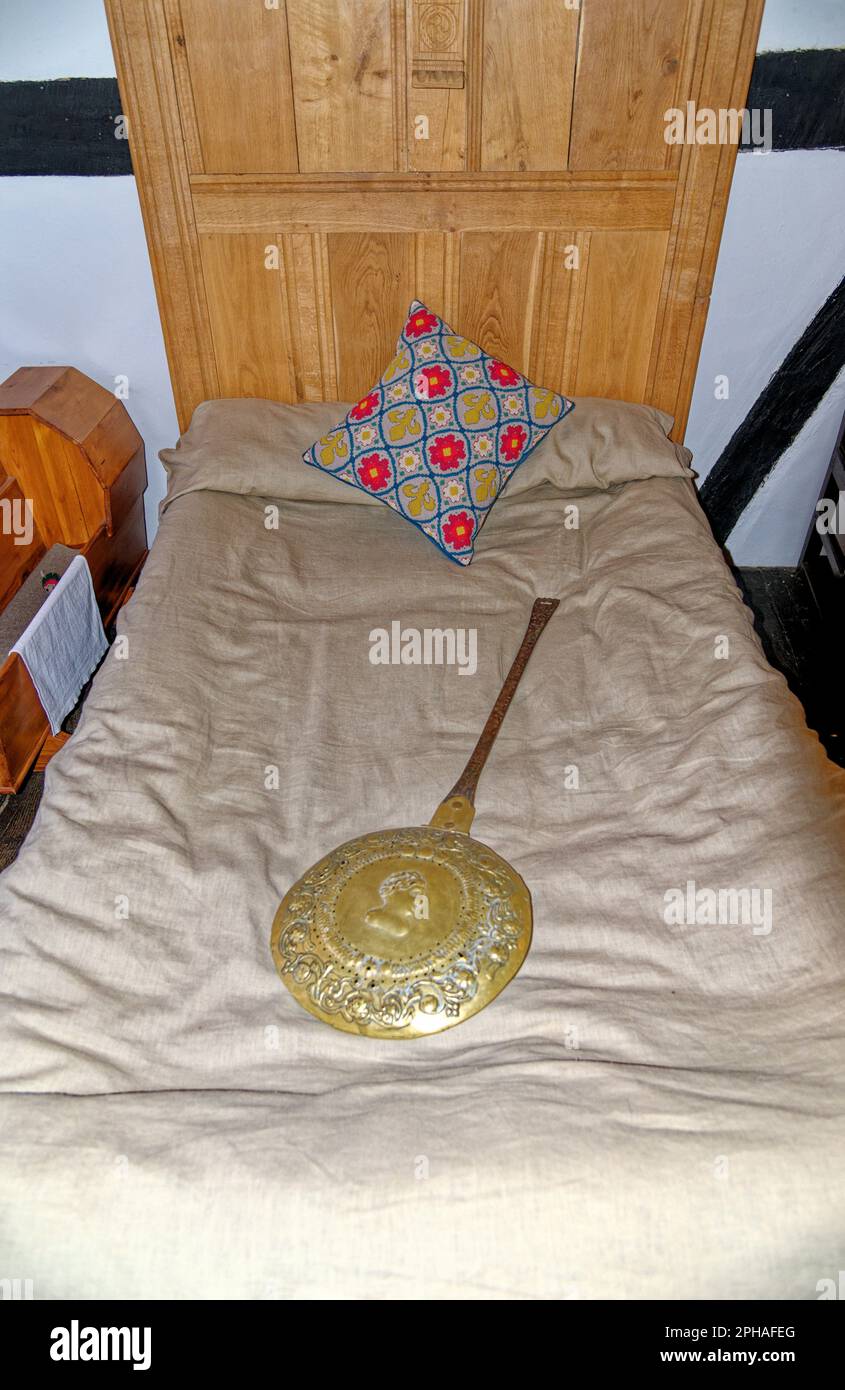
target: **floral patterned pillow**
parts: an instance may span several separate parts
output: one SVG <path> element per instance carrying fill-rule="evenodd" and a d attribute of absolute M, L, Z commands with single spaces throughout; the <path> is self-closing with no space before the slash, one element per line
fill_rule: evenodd
<path fill-rule="evenodd" d="M 469 565 L 479 530 L 508 479 L 553 426 L 573 408 L 573 403 L 551 391 L 536 387 L 516 371 L 453 330 L 417 300 L 412 305 L 395 354 L 378 384 L 350 410 L 345 420 L 302 455 L 305 462 L 379 498 L 418 527 L 448 556 L 462 565 Z"/>

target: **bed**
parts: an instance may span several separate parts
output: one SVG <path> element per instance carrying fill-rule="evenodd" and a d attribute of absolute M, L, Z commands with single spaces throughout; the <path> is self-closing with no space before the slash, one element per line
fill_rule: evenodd
<path fill-rule="evenodd" d="M 634 407 L 578 401 L 566 448 L 595 462 L 593 486 L 573 461 L 574 488 L 555 485 L 538 449 L 485 525 L 473 565 L 461 572 L 397 517 L 300 464 L 301 441 L 338 407 L 230 401 L 206 404 L 169 462 L 170 485 L 158 537 L 72 741 L 53 762 L 35 829 L 0 883 L 3 1021 L 0 1171 L 4 1267 L 28 1272 L 40 1297 L 431 1298 L 808 1298 L 842 1263 L 844 775 L 829 764 L 781 676 L 770 669 L 686 476 L 686 452 L 664 438 L 652 411 L 653 452 L 622 446 Z M 277 980 L 268 948 L 273 912 L 290 883 L 330 846 L 380 824 L 424 824 L 468 752 L 539 592 L 561 598 L 502 730 L 479 795 L 477 834 L 512 861 L 534 894 L 535 940 L 522 972 L 494 1004 L 459 1028 L 412 1044 L 338 1034 L 307 1015 Z M 449 624 L 478 630 L 478 670 L 467 679 L 453 666 L 372 666 L 369 633 L 396 620 L 421 629 Z M 772 911 L 722 925 L 667 919 L 667 892 L 697 889 L 768 889 Z"/>

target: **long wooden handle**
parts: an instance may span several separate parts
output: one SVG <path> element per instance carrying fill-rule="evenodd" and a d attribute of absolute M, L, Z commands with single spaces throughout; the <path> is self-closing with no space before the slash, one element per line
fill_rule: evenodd
<path fill-rule="evenodd" d="M 474 800 L 480 776 L 534 647 L 552 615 L 559 605 L 560 599 L 541 598 L 534 602 L 525 635 L 480 736 L 459 778 L 432 818 L 431 824 L 450 829 L 468 830 L 474 814 Z"/>

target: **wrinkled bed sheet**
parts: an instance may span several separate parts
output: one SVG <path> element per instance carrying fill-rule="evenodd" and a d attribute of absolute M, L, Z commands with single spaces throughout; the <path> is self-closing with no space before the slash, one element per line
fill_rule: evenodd
<path fill-rule="evenodd" d="M 0 879 L 0 1264 L 4 1275 L 32 1278 L 36 1297 L 817 1298 L 816 1283 L 843 1268 L 843 941 L 845 788 L 779 675 L 770 670 L 688 482 L 680 477 L 642 480 L 573 497 L 546 483 L 500 501 L 465 572 L 383 508 L 281 498 L 278 530 L 266 525 L 265 499 L 199 488 L 175 496 L 72 741 L 51 764 L 38 820 L 15 865 Z M 540 593 L 562 600 L 529 665 L 480 785 L 474 833 L 508 858 L 532 888 L 535 942 L 521 973 L 494 1005 L 460 1027 L 416 1043 L 384 1043 L 340 1034 L 310 1018 L 279 983 L 268 948 L 273 913 L 292 880 L 332 846 L 371 828 L 426 822 L 465 761 Z M 396 620 L 405 626 L 477 628 L 479 669 L 371 665 L 369 633 Z M 770 890 L 771 926 L 666 924 L 664 894 L 691 881 L 698 887 Z M 573 499 L 581 510 L 578 530 L 563 524 Z"/>

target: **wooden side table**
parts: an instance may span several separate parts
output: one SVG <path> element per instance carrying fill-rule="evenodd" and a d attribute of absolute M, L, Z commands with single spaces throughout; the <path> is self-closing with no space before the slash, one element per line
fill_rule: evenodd
<path fill-rule="evenodd" d="M 73 367 L 22 367 L 0 386 L 0 608 L 4 609 L 53 546 L 60 543 L 77 550 L 88 562 L 102 619 L 107 628 L 134 585 L 147 553 L 143 498 L 147 480 L 143 442 L 121 401 Z M 0 664 L 0 792 L 16 792 L 41 751 L 54 751 L 63 739 L 59 735 L 45 748 L 51 731 L 25 666 L 17 653 L 10 653 Z"/>

